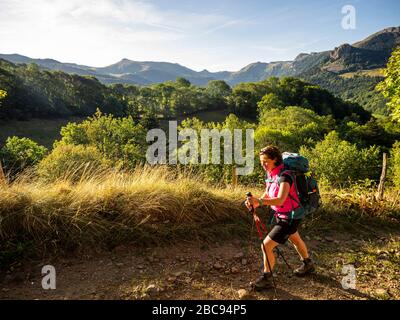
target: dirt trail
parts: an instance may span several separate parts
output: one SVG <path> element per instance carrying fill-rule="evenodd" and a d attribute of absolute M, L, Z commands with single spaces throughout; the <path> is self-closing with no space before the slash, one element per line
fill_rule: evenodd
<path fill-rule="evenodd" d="M 261 268 L 261 251 L 257 242 L 233 241 L 215 244 L 184 243 L 164 248 L 159 247 L 143 249 L 132 246 L 120 246 L 109 252 L 93 251 L 70 258 L 56 258 L 33 263 L 26 263 L 7 272 L 0 279 L 0 299 L 241 299 L 275 299 L 273 290 L 257 293 L 251 291 L 250 282 L 255 280 Z M 400 237 L 376 239 L 374 245 L 383 249 L 375 255 L 374 265 L 368 259 L 367 248 L 372 244 L 370 239 L 349 239 L 348 235 L 337 235 L 333 237 L 305 237 L 318 267 L 315 274 L 302 278 L 295 277 L 279 257 L 275 269 L 278 299 L 400 299 L 399 274 L 397 262 L 399 258 L 399 248 L 390 249 L 399 243 Z M 357 272 L 356 290 L 344 290 L 341 284 L 342 276 L 341 271 L 343 264 L 353 263 Z M 43 290 L 41 284 L 41 267 L 48 264 L 53 265 L 56 270 L 56 290 Z M 295 268 L 301 262 L 292 245 L 288 244 L 280 247 L 290 265 Z M 242 297 L 239 294 L 239 289 L 244 289 L 248 292 Z"/>

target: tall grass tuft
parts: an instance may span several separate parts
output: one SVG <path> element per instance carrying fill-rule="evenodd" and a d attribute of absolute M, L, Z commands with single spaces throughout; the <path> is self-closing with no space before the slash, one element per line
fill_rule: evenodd
<path fill-rule="evenodd" d="M 0 190 L 0 241 L 4 252 L 6 245 L 30 243 L 41 250 L 74 248 L 82 244 L 112 246 L 125 241 L 131 241 L 139 243 L 163 243 L 180 239 L 212 239 L 224 234 L 248 232 L 249 217 L 242 205 L 245 189 L 216 188 L 205 183 L 202 178 L 187 171 L 175 172 L 165 167 L 140 166 L 131 172 L 125 172 L 110 170 L 86 170 L 78 181 L 68 171 L 63 177 L 51 182 L 41 180 L 33 175 L 26 173 Z"/>

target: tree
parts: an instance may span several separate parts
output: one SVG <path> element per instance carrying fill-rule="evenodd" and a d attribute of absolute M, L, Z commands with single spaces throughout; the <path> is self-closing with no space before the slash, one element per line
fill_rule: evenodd
<path fill-rule="evenodd" d="M 161 114 L 166 118 L 171 117 L 172 115 L 172 102 L 173 94 L 176 90 L 173 84 L 174 83 L 160 83 L 162 84 L 157 84 L 153 86 L 153 90 L 154 89 L 156 93 L 154 94 L 156 95 Z"/>
<path fill-rule="evenodd" d="M 127 97 L 131 90 L 122 86 L 109 87 L 101 83 L 94 77 L 81 76 L 74 74 L 69 74 L 59 71 L 52 71 L 40 69 L 37 65 L 33 64 L 25 65 L 15 65 L 1 59 L 0 64 L 0 89 L 7 91 L 7 99 L 3 99 L 0 114 L 0 118 L 9 118 L 28 119 L 32 117 L 67 116 L 73 115 L 86 116 L 91 116 L 99 107 L 103 112 L 112 113 L 118 116 L 124 115 L 126 111 L 128 101 Z"/>
<path fill-rule="evenodd" d="M 104 113 L 107 113 L 112 114 L 116 116 L 123 116 L 125 111 L 127 110 L 127 104 L 124 103 L 119 99 L 115 96 L 109 95 L 110 96 L 106 96 L 102 104 L 101 109 Z"/>
<path fill-rule="evenodd" d="M 149 130 L 160 127 L 160 122 L 155 114 L 149 113 L 150 112 L 145 112 L 139 122 L 145 130 Z"/>
<path fill-rule="evenodd" d="M 256 145 L 261 148 L 269 144 L 275 144 L 287 151 L 298 151 L 301 145 L 305 145 L 312 146 L 334 127 L 334 119 L 330 116 L 320 116 L 313 111 L 296 106 L 290 106 L 283 109 L 272 109 L 264 111 L 259 121 L 259 125 L 255 133 Z"/>
<path fill-rule="evenodd" d="M 338 131 L 341 137 L 342 138 L 352 143 L 356 143 L 359 147 L 363 147 L 363 148 L 374 145 L 378 145 L 383 147 L 387 149 L 390 149 L 395 141 L 400 139 L 400 130 L 393 130 L 397 123 L 390 121 L 392 119 L 388 117 L 383 117 L 379 119 L 373 117 L 370 121 L 362 125 L 354 121 L 348 121 L 344 122 L 338 127 Z"/>
<path fill-rule="evenodd" d="M 340 139 L 339 135 L 336 131 L 332 131 L 327 135 L 323 141 L 317 143 L 315 147 L 311 149 L 304 147 L 300 148 L 300 153 L 305 156 L 310 160 L 310 167 L 314 170 L 316 174 L 331 185 L 347 186 L 351 183 L 364 181 L 366 179 L 370 179 L 378 181 L 381 169 L 380 156 L 380 147 L 374 146 L 360 150 L 357 145 Z"/>
<path fill-rule="evenodd" d="M 183 115 L 190 113 L 196 110 L 193 108 L 195 101 L 195 92 L 189 87 L 179 87 L 174 92 L 172 96 L 171 103 L 171 109 L 173 110 L 173 114 L 174 116 Z"/>
<path fill-rule="evenodd" d="M 385 79 L 377 87 L 389 101 L 387 104 L 391 110 L 393 119 L 400 122 L 400 47 L 399 47 L 393 51 L 388 63 L 387 67 L 384 71 Z"/>
<path fill-rule="evenodd" d="M 258 112 L 259 118 L 263 118 L 263 113 L 271 109 L 280 109 L 284 107 L 283 103 L 276 94 L 272 93 L 267 93 L 262 99 L 262 100 L 257 103 L 258 108 Z"/>
<path fill-rule="evenodd" d="M 232 91 L 231 87 L 224 81 L 220 80 L 213 80 L 208 82 L 205 92 L 207 96 L 209 99 L 208 104 L 211 108 L 226 109 L 227 105 L 227 98 L 231 95 Z"/>
<path fill-rule="evenodd" d="M 150 87 L 144 87 L 140 89 L 140 93 L 138 97 L 137 98 L 138 108 L 140 112 L 141 113 L 146 111 L 154 114 L 159 113 L 159 106 L 157 100 L 156 92 Z"/>
<path fill-rule="evenodd" d="M 71 144 L 74 145 L 93 146 L 107 159 L 119 167 L 132 168 L 137 164 L 143 162 L 145 158 L 146 138 L 146 133 L 142 125 L 135 123 L 132 117 L 119 118 L 115 118 L 111 115 L 104 115 L 98 110 L 95 115 L 91 117 L 79 124 L 75 123 L 70 123 L 61 129 L 61 133 L 62 139 L 55 143 L 55 147 L 61 144 L 67 145 Z"/>
<path fill-rule="evenodd" d="M 8 138 L 4 146 L 0 151 L 0 158 L 2 163 L 4 167 L 12 176 L 23 171 L 26 168 L 34 166 L 42 160 L 47 152 L 47 149 L 43 146 L 38 145 L 37 143 L 32 140 L 28 138 L 21 138 L 14 136 Z"/>
<path fill-rule="evenodd" d="M 187 88 L 191 86 L 191 85 L 190 81 L 182 77 L 178 77 L 176 80 L 176 83 L 178 87 L 187 87 Z"/>
<path fill-rule="evenodd" d="M 390 164 L 391 171 L 392 181 L 399 190 L 400 188 L 400 141 L 397 141 L 393 146 L 390 153 Z"/>
<path fill-rule="evenodd" d="M 256 116 L 257 101 L 259 100 L 254 96 L 251 91 L 239 88 L 235 88 L 232 93 L 228 98 L 228 106 L 229 106 L 228 110 L 233 113 L 239 116 L 243 116 L 249 118 L 255 118 Z"/>
<path fill-rule="evenodd" d="M 221 80 L 213 80 L 208 82 L 206 90 L 207 93 L 210 97 L 215 98 L 221 99 L 222 98 L 226 98 L 232 93 L 232 89 L 231 88 L 225 81 Z"/>

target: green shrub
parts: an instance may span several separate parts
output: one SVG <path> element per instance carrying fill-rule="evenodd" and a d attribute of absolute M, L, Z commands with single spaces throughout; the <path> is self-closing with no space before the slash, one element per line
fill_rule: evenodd
<path fill-rule="evenodd" d="M 295 106 L 290 106 L 283 109 L 274 109 L 264 110 L 260 119 L 259 125 L 255 133 L 256 146 L 259 148 L 272 144 L 276 145 L 285 151 L 298 151 L 301 145 L 313 146 L 315 142 L 321 140 L 325 134 L 329 132 L 333 128 L 334 120 L 329 116 L 320 116 L 313 111 Z"/>
<path fill-rule="evenodd" d="M 5 170 L 12 176 L 22 171 L 26 168 L 33 166 L 43 159 L 47 151 L 45 147 L 39 145 L 31 139 L 27 138 L 21 138 L 14 136 L 8 138 L 4 146 L 0 151 L 0 158 Z"/>
<path fill-rule="evenodd" d="M 392 110 L 392 118 L 400 122 L 400 71 L 399 73 L 400 65 L 400 46 L 393 51 L 386 68 L 384 71 L 385 76 L 385 80 L 379 84 L 377 87 L 389 101 L 386 105 Z"/>
<path fill-rule="evenodd" d="M 263 118 L 265 112 L 272 109 L 280 109 L 284 108 L 283 102 L 282 102 L 276 94 L 272 93 L 267 93 L 257 104 L 258 114 L 260 119 Z"/>
<path fill-rule="evenodd" d="M 235 163 L 235 157 L 232 156 L 232 164 L 225 164 L 224 159 L 225 153 L 224 146 L 225 140 L 221 138 L 221 143 L 219 147 L 221 164 L 212 164 L 212 157 L 213 153 L 211 140 L 209 140 L 209 163 L 207 164 L 194 164 L 188 165 L 192 171 L 201 176 L 209 182 L 218 184 L 231 183 L 232 181 L 233 166 L 241 167 L 244 165 L 239 165 Z M 216 130 L 222 133 L 222 130 L 230 130 L 233 139 L 233 134 L 235 129 L 242 129 L 242 156 L 246 156 L 246 129 L 254 129 L 255 125 L 240 119 L 235 114 L 231 114 L 226 117 L 224 122 L 220 123 L 210 122 L 211 123 L 206 123 L 194 117 L 183 120 L 179 127 L 179 131 L 190 128 L 197 132 L 198 137 L 201 137 L 201 129 Z M 200 163 L 201 157 L 201 149 L 200 138 L 198 144 L 199 152 L 198 159 Z M 248 180 L 250 176 L 240 176 L 239 181 L 244 182 Z M 184 148 L 180 147 L 178 151 L 178 155 L 180 152 L 184 153 Z"/>
<path fill-rule="evenodd" d="M 391 179 L 395 186 L 400 189 L 400 141 L 397 141 L 393 146 L 390 153 L 390 173 Z"/>
<path fill-rule="evenodd" d="M 51 181 L 62 178 L 67 178 L 73 180 L 79 179 L 86 173 L 88 174 L 94 171 L 99 171 L 108 167 L 110 164 L 95 147 L 91 146 L 75 145 L 69 145 L 59 144 L 50 154 L 39 163 L 37 171 L 40 177 Z"/>
<path fill-rule="evenodd" d="M 354 121 L 348 121 L 341 124 L 338 128 L 338 130 L 340 137 L 352 143 L 356 143 L 360 147 L 365 148 L 374 145 L 378 145 L 387 150 L 391 148 L 394 142 L 400 138 L 400 127 L 396 122 L 391 121 L 389 117 L 381 116 L 378 118 L 371 118 L 366 124 L 360 124 Z"/>
<path fill-rule="evenodd" d="M 80 123 L 70 123 L 61 129 L 62 141 L 56 142 L 55 146 L 62 144 L 67 145 L 80 145 L 93 147 L 105 158 L 111 161 L 115 166 L 127 168 L 133 168 L 139 163 L 145 161 L 146 147 L 146 132 L 142 126 L 136 124 L 131 117 L 120 118 L 116 118 L 111 115 L 104 115 L 98 110 L 95 115 Z"/>
<path fill-rule="evenodd" d="M 378 181 L 381 170 L 380 157 L 380 148 L 376 146 L 363 149 L 359 149 L 356 145 L 340 139 L 337 131 L 332 131 L 327 135 L 323 141 L 317 143 L 314 149 L 304 147 L 300 148 L 300 153 L 305 156 L 310 160 L 310 165 L 317 175 L 328 182 L 332 185 L 347 185 L 353 182 L 360 182 L 369 179 Z"/>
<path fill-rule="evenodd" d="M 0 89 L 0 107 L 1 105 L 1 100 L 5 98 L 7 96 L 7 92 L 3 90 Z"/>

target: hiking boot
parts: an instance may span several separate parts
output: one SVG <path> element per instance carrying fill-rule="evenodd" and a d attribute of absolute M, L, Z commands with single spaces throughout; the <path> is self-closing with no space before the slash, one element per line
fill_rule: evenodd
<path fill-rule="evenodd" d="M 302 266 L 294 270 L 294 274 L 299 277 L 301 277 L 311 273 L 315 271 L 315 269 L 314 264 L 310 258 L 308 258 L 302 261 L 303 262 Z"/>
<path fill-rule="evenodd" d="M 273 288 L 273 282 L 271 273 L 263 273 L 256 281 L 254 284 L 254 289 L 255 291 L 259 291 L 267 289 Z"/>

